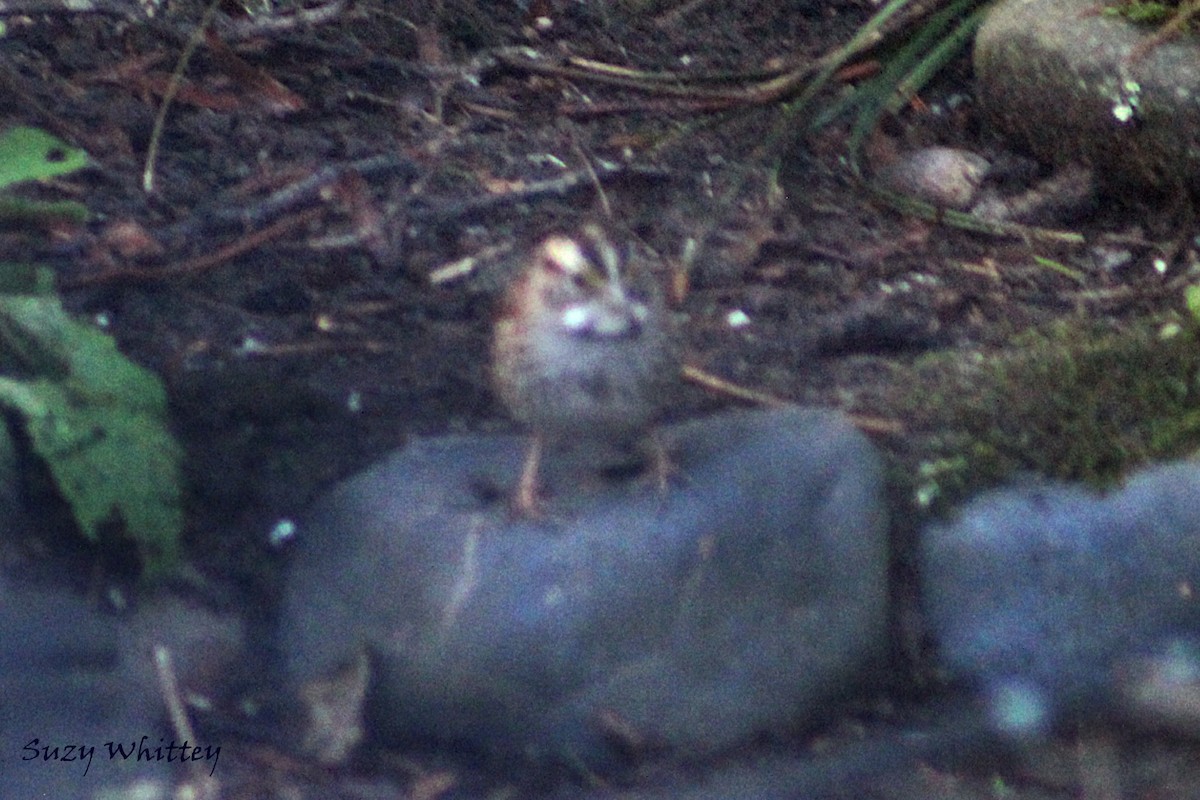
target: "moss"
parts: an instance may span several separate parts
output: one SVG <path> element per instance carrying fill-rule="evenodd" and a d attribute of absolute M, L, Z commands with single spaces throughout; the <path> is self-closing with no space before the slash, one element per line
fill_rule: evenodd
<path fill-rule="evenodd" d="M 1158 2 L 1150 0 L 1121 0 L 1107 6 L 1104 11 L 1105 16 L 1121 17 L 1135 24 L 1152 25 L 1160 25 L 1171 23 L 1180 26 L 1194 26 L 1194 19 L 1197 12 L 1196 6 L 1182 3 L 1177 0 L 1166 2 Z"/>
<path fill-rule="evenodd" d="M 1170 18 L 1175 12 L 1175 8 L 1172 4 L 1160 2 L 1141 2 L 1137 0 L 1127 0 L 1116 4 L 1106 7 L 1103 13 L 1107 16 L 1121 17 L 1136 23 L 1151 24 L 1160 24 Z"/>
<path fill-rule="evenodd" d="M 902 473 L 919 508 L 938 508 L 1021 471 L 1102 485 L 1112 482 L 1130 468 L 1148 460 L 1180 455 L 1200 445 L 1200 349 L 1197 329 L 1144 321 L 1118 333 L 1089 322 L 1074 320 L 1017 336 L 1008 346 L 989 353 L 944 353 L 929 357 L 914 367 L 896 399 L 913 426 L 915 447 Z"/>

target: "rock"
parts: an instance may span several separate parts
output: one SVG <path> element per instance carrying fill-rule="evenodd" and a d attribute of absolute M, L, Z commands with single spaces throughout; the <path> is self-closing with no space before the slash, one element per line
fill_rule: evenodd
<path fill-rule="evenodd" d="M 163 782 L 168 774 L 167 764 L 110 756 L 105 744 L 116 741 L 126 748 L 146 735 L 152 748 L 164 734 L 152 709 L 157 697 L 156 686 L 130 686 L 120 668 L 117 621 L 92 609 L 85 600 L 64 590 L 19 585 L 0 577 L 0 637 L 5 643 L 0 659 L 0 794 L 6 797 L 47 797 L 81 800 L 99 791 L 150 779 Z"/>
<path fill-rule="evenodd" d="M 1094 170 L 1076 163 L 1064 165 L 1055 170 L 1054 174 L 1019 193 L 1001 194 L 993 190 L 981 191 L 978 202 L 972 207 L 971 214 L 978 218 L 994 222 L 1011 221 L 1026 225 L 1051 225 L 1067 223 L 1086 217 L 1096 210 L 1099 194 Z"/>
<path fill-rule="evenodd" d="M 87 800 L 97 797 L 170 797 L 183 753 L 169 726 L 153 652 L 159 644 L 169 649 L 180 693 L 191 697 L 215 690 L 242 654 L 242 622 L 229 615 L 218 615 L 165 591 L 135 598 L 126 614 L 103 609 L 71 585 L 81 561 L 51 551 L 29 557 L 28 538 L 50 545 L 70 541 L 79 534 L 46 509 L 45 498 L 31 494 L 22 479 L 20 456 L 0 420 L 0 564 L 0 711 L 0 797 Z M 216 769 L 218 757 L 196 759 Z M 190 742 L 208 748 L 210 742 Z"/>
<path fill-rule="evenodd" d="M 922 542 L 924 597 L 929 623 L 940 645 L 941 659 L 952 675 L 979 686 L 998 703 L 994 711 L 1030 733 L 1075 712 L 1111 711 L 1121 704 L 1120 696 L 1132 690 L 1126 683 L 1133 665 L 1181 635 L 1200 633 L 1200 473 L 1200 462 L 1185 461 L 1151 468 L 1133 476 L 1124 487 L 1107 495 L 1063 484 L 1016 487 L 992 491 L 969 503 L 955 519 L 926 528 Z"/>
<path fill-rule="evenodd" d="M 1200 39 L 1185 35 L 1151 46 L 1147 42 L 1155 28 L 1139 27 L 1099 12 L 1096 0 L 1002 0 L 991 9 L 976 38 L 974 60 L 979 97 L 993 124 L 1044 160 L 1059 164 L 1082 162 L 1094 168 L 1098 179 L 1111 187 L 1131 186 L 1173 190 L 1186 187 L 1200 190 Z"/>
<path fill-rule="evenodd" d="M 979 188 L 991 166 L 985 158 L 969 151 L 947 147 L 927 147 L 903 154 L 895 161 L 880 170 L 876 177 L 878 183 L 885 188 L 929 203 L 935 206 L 957 210 L 968 210 L 977 198 Z"/>
<path fill-rule="evenodd" d="M 97 612 L 83 597 L 39 574 L 19 560 L 20 547 L 44 522 L 26 506 L 17 452 L 2 419 L 0 422 L 0 545 L 6 563 L 19 563 L 20 569 L 0 573 L 0 725 L 0 796 L 18 798 L 47 797 L 82 800 L 105 788 L 115 788 L 136 780 L 164 777 L 162 766 L 109 758 L 104 745 L 108 741 L 136 739 L 145 733 L 156 740 L 160 731 L 139 691 L 130 693 L 120 666 L 118 619 Z M 80 746 L 93 748 L 90 759 L 80 760 Z"/>
<path fill-rule="evenodd" d="M 1200 634 L 1165 637 L 1154 647 L 1122 660 L 1121 697 L 1122 711 L 1127 710 L 1130 719 L 1146 727 L 1200 740 Z"/>
<path fill-rule="evenodd" d="M 372 683 L 366 703 L 368 732 L 390 746 L 463 744 L 483 752 L 567 759 L 601 769 L 632 749 L 666 748 L 682 756 L 701 756 L 766 732 L 812 723 L 831 711 L 831 701 L 853 688 L 886 646 L 886 522 L 878 457 L 868 442 L 840 416 L 826 411 L 794 409 L 724 414 L 662 432 L 678 472 L 667 494 L 635 475 L 597 480 L 547 464 L 549 520 L 511 520 L 505 509 L 521 465 L 524 441 L 514 436 L 461 436 L 419 441 L 334 489 L 299 524 L 286 591 L 279 646 L 289 682 L 298 688 L 352 667 L 365 648 L 372 656 Z"/>
<path fill-rule="evenodd" d="M 229 670 L 239 646 L 240 627 L 235 619 L 221 617 L 169 595 L 148 600 L 133 615 L 120 617 L 100 611 L 64 586 L 32 585 L 0 577 L 0 637 L 6 644 L 0 656 L 0 797 L 45 797 L 82 800 L 98 796 L 115 797 L 137 785 L 147 797 L 170 796 L 177 778 L 194 776 L 181 765 L 186 740 L 190 767 L 219 779 L 229 756 L 222 760 L 219 741 L 179 738 L 168 724 L 161 686 L 152 653 L 157 644 L 168 648 L 181 697 L 192 698 L 215 685 L 217 670 Z"/>
<path fill-rule="evenodd" d="M 59 582 L 19 579 L 0 574 L 0 639 L 6 644 L 0 654 L 0 797 L 50 797 L 72 800 L 122 796 L 136 786 L 144 797 L 170 797 L 177 779 L 194 775 L 182 768 L 183 742 L 170 728 L 152 650 L 159 644 L 169 649 L 181 696 L 193 697 L 215 686 L 219 676 L 227 674 L 241 647 L 238 620 L 217 615 L 170 595 L 144 599 L 135 613 L 122 616 L 103 612 Z M 188 740 L 189 766 L 220 779 L 223 764 L 219 741 Z"/>

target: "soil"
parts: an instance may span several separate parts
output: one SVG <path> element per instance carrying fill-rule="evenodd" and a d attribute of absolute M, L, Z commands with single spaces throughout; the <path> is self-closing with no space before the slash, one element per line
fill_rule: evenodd
<path fill-rule="evenodd" d="M 1182 280 L 1196 258 L 1197 221 L 1188 198 L 1147 196 L 1124 188 L 1102 195 L 1093 213 L 1069 223 L 1082 240 L 1066 243 L 975 233 L 902 215 L 865 189 L 846 168 L 847 120 L 812 134 L 776 100 L 712 112 L 682 99 L 618 86 L 558 60 L 568 55 L 646 71 L 751 71 L 815 59 L 850 38 L 875 6 L 855 0 L 727 3 L 533 2 L 401 4 L 364 0 L 307 9 L 303 19 L 278 10 L 276 27 L 223 3 L 209 45 L 197 47 L 166 115 L 149 193 L 142 178 L 165 88 L 204 11 L 198 3 L 173 3 L 153 19 L 49 10 L 9 20 L 0 72 L 0 125 L 35 124 L 87 150 L 96 166 L 31 190 L 37 196 L 78 199 L 94 213 L 89 224 L 0 229 L 0 260 L 50 264 L 70 310 L 104 323 L 125 354 L 160 375 L 169 391 L 176 434 L 186 448 L 188 559 L 226 607 L 269 607 L 280 581 L 267 534 L 322 490 L 417 435 L 510 427 L 488 386 L 486 353 L 494 302 L 528 248 L 543 236 L 596 218 L 654 251 L 682 324 L 690 366 L 775 399 L 844 409 L 885 451 L 895 477 L 899 677 L 877 702 L 818 739 L 796 735 L 785 747 L 799 753 L 904 721 L 902 709 L 929 690 L 910 563 L 913 530 L 924 516 L 1016 470 L 1101 481 L 1138 462 L 1194 447 L 1194 434 L 1155 439 L 1109 406 L 1163 416 L 1161 406 L 1130 401 L 1129 363 L 1184 363 L 1149 344 L 1167 320 L 1187 321 Z M 927 765 L 853 789 L 858 797 L 1033 798 L 1200 796 L 1200 750 L 1169 737 L 1102 730 L 1065 734 L 1022 763 L 937 769 Z M 973 105 L 969 57 L 963 54 L 871 138 L 872 155 L 937 143 L 1009 158 Z M 395 786 L 431 798 L 458 778 L 434 757 L 376 755 L 317 782 L 324 797 L 394 796 Z M 314 780 L 310 769 L 283 760 L 265 777 L 227 780 L 228 797 L 278 796 Z M 683 419 L 747 400 L 694 383 L 673 416 Z M 1054 399 L 1052 388 L 1063 371 L 1089 375 L 1084 401 Z M 1103 431 L 1072 428 L 1081 402 Z M 542 53 L 532 62 L 514 46 Z"/>

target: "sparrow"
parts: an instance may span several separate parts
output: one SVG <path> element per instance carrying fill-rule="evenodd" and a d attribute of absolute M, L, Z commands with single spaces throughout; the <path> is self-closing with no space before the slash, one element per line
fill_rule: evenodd
<path fill-rule="evenodd" d="M 635 449 L 647 442 L 679 379 L 681 366 L 670 314 L 655 287 L 636 287 L 629 269 L 633 250 L 617 248 L 601 226 L 589 223 L 575 235 L 552 234 L 531 251 L 504 297 L 493 333 L 490 371 L 495 391 L 512 416 L 529 430 L 530 440 L 514 502 L 516 512 L 534 517 L 538 511 L 538 472 L 545 448 L 566 443 Z M 654 457 L 665 486 L 666 456 L 654 441 Z"/>

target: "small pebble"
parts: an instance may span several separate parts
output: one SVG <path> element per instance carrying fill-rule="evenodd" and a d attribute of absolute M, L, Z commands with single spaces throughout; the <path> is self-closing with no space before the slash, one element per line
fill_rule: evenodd
<path fill-rule="evenodd" d="M 957 210 L 965 210 L 971 207 L 990 166 L 985 158 L 966 150 L 944 147 L 929 147 L 903 154 L 900 158 L 879 171 L 876 181 L 884 188 L 942 207 Z"/>

